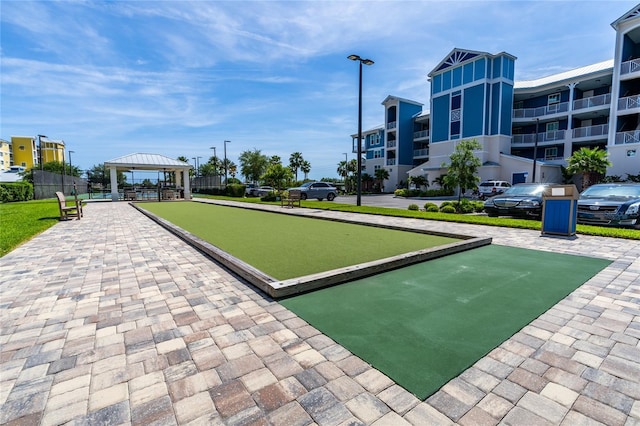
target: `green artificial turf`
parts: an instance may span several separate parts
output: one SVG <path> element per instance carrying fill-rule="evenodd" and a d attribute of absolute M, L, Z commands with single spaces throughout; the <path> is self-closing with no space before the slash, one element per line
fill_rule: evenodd
<path fill-rule="evenodd" d="M 335 269 L 459 241 L 458 239 L 326 220 L 321 220 L 246 209 L 193 202 L 170 203 L 171 202 L 144 203 L 141 207 L 163 218 L 277 279 L 282 280 Z"/>
<path fill-rule="evenodd" d="M 421 399 L 426 398 L 589 279 L 610 263 L 606 260 L 491 245 L 384 273 L 349 283 L 286 299 L 280 302 L 311 324 L 384 373 Z"/>

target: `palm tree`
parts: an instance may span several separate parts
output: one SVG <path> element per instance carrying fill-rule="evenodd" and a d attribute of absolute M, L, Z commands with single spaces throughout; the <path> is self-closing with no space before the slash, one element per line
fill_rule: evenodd
<path fill-rule="evenodd" d="M 416 176 L 410 177 L 411 181 L 416 187 L 419 191 L 423 186 L 429 187 L 429 184 L 427 180 L 424 176 L 420 175 L 421 176 Z"/>
<path fill-rule="evenodd" d="M 364 191 L 370 191 L 374 180 L 373 176 L 372 176 L 367 173 L 363 173 L 361 177 L 362 186 Z"/>
<path fill-rule="evenodd" d="M 384 188 L 383 184 L 385 180 L 389 178 L 389 173 L 387 169 L 383 168 L 378 168 L 380 169 L 375 170 L 375 177 L 379 184 L 380 192 L 382 192 Z"/>
<path fill-rule="evenodd" d="M 295 178 L 296 182 L 297 180 L 297 174 L 298 170 L 302 165 L 304 161 L 302 154 L 299 152 L 295 152 L 290 155 L 289 161 L 289 165 L 290 169 L 294 172 Z"/>
<path fill-rule="evenodd" d="M 606 173 L 606 169 L 612 165 L 607 157 L 608 155 L 607 151 L 601 150 L 597 147 L 592 149 L 584 147 L 579 150 L 574 152 L 568 160 L 567 170 L 572 174 L 582 173 L 582 191 L 597 182 L 598 175 L 603 175 Z"/>
<path fill-rule="evenodd" d="M 306 180 L 308 177 L 308 173 L 310 173 L 311 169 L 311 165 L 309 161 L 305 160 L 304 160 L 300 166 L 301 171 L 304 173 L 304 179 Z"/>

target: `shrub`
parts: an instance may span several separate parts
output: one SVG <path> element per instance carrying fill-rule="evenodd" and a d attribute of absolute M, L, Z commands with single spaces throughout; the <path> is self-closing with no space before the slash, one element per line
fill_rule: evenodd
<path fill-rule="evenodd" d="M 440 206 L 441 210 L 444 207 L 450 206 L 454 206 L 456 204 L 452 201 L 445 201 L 441 203 Z"/>
<path fill-rule="evenodd" d="M 272 201 L 276 201 L 279 199 L 277 193 L 273 191 L 270 191 L 264 196 L 260 198 L 262 202 L 263 201 L 269 202 Z"/>
<path fill-rule="evenodd" d="M 427 203 L 430 204 L 427 208 L 426 206 L 425 209 L 427 212 L 438 212 L 440 211 L 438 206 L 432 203 Z"/>
<path fill-rule="evenodd" d="M 453 190 L 443 189 L 429 189 L 420 193 L 420 196 L 429 197 L 436 197 L 451 196 L 454 194 Z"/>
<path fill-rule="evenodd" d="M 411 204 L 408 206 L 408 210 L 418 211 L 419 210 L 419 206 L 416 204 Z"/>
<path fill-rule="evenodd" d="M 8 202 L 27 201 L 33 199 L 33 186 L 31 183 L 22 181 L 24 182 L 2 183 L 0 185 L 0 202 Z"/>
<path fill-rule="evenodd" d="M 434 207 L 437 209 L 434 211 L 438 211 L 439 208 L 438 208 L 437 204 L 430 202 L 426 202 L 423 207 L 424 207 L 425 211 L 432 211 L 434 210 L 429 210 L 430 207 Z"/>
<path fill-rule="evenodd" d="M 445 213 L 456 213 L 456 208 L 451 205 L 440 206 L 440 212 Z"/>
<path fill-rule="evenodd" d="M 480 201 L 472 201 L 471 203 L 473 207 L 474 212 L 479 213 L 483 212 L 484 210 L 484 202 Z"/>
<path fill-rule="evenodd" d="M 232 197 L 238 197 L 240 198 L 244 197 L 245 193 L 246 186 L 243 184 L 229 184 L 226 188 L 226 193 L 225 195 Z"/>

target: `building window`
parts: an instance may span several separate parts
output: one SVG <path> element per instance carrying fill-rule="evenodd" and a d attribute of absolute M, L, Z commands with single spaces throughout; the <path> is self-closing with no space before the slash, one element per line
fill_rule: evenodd
<path fill-rule="evenodd" d="M 550 122 L 546 124 L 546 132 L 553 132 L 559 130 L 559 122 L 555 121 L 556 122 Z"/>
<path fill-rule="evenodd" d="M 559 103 L 560 103 L 560 93 L 556 93 L 548 95 L 548 105 L 553 105 Z"/>
<path fill-rule="evenodd" d="M 632 150 L 627 150 L 626 153 L 627 157 L 635 157 L 636 155 L 636 150 L 634 149 Z"/>
<path fill-rule="evenodd" d="M 458 92 L 452 96 L 451 101 L 450 126 L 450 130 L 451 138 L 458 138 L 460 134 L 460 130 L 461 112 L 461 96 L 460 92 Z"/>
<path fill-rule="evenodd" d="M 19 150 L 23 151 L 25 150 L 25 146 L 24 145 L 20 145 L 19 148 Z"/>
<path fill-rule="evenodd" d="M 373 159 L 382 158 L 383 154 L 383 150 L 380 150 L 378 149 L 373 151 Z"/>
<path fill-rule="evenodd" d="M 557 157 L 557 147 L 552 147 L 548 148 L 545 148 L 545 159 L 549 160 Z"/>

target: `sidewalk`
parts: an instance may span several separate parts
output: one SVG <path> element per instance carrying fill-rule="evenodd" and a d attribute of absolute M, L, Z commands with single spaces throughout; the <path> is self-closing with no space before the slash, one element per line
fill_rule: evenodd
<path fill-rule="evenodd" d="M 540 232 L 304 209 L 287 209 L 288 213 L 321 217 L 356 217 L 364 222 L 400 223 L 417 228 L 492 237 L 495 244 L 607 258 L 614 263 L 423 402 L 287 310 L 148 219 L 126 203 L 88 203 L 83 220 L 62 222 L 0 259 L 0 307 L 2 314 L 0 373 L 0 424 L 235 424 L 322 425 L 372 424 L 378 425 L 431 424 L 493 425 L 498 424 L 581 424 L 640 425 L 640 241 L 581 236 L 575 240 L 541 237 Z"/>

